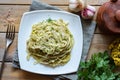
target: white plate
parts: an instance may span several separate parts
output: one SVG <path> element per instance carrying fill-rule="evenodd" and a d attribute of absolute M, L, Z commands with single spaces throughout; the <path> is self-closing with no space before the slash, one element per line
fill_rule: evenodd
<path fill-rule="evenodd" d="M 18 53 L 20 64 L 20 68 L 26 71 L 27 71 L 40 74 L 50 75 L 54 75 L 65 74 L 75 72 L 78 70 L 79 65 L 81 57 L 83 44 L 83 35 L 81 21 L 79 17 L 80 16 L 78 16 L 74 14 L 63 11 L 47 10 L 39 10 L 35 11 L 29 12 L 24 13 L 21 20 L 19 32 L 18 39 Z M 40 64 L 35 65 L 33 64 L 35 60 L 33 58 L 28 61 L 27 62 L 26 55 L 27 57 L 26 48 L 26 41 L 28 40 L 32 30 L 32 25 L 41 21 L 48 19 L 48 18 L 55 19 L 63 19 L 64 21 L 69 23 L 69 29 L 73 35 L 75 43 L 74 44 L 71 54 L 71 58 L 69 62 L 63 66 L 56 67 L 54 68 L 48 67 L 44 65 Z"/>

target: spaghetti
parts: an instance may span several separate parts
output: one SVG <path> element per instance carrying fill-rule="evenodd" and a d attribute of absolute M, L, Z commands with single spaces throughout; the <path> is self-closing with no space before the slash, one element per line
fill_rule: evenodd
<path fill-rule="evenodd" d="M 28 55 L 27 58 L 29 61 L 30 57 L 33 57 L 34 58 L 36 63 L 39 63 L 44 64 L 49 66 L 54 67 L 66 64 L 70 59 L 71 55 L 70 53 L 72 49 L 74 41 L 73 36 L 69 30 L 68 27 L 68 23 L 64 22 L 62 19 L 56 20 L 54 20 L 48 19 L 33 25 L 32 28 L 32 32 L 31 32 L 29 40 L 27 42 L 27 51 Z"/>

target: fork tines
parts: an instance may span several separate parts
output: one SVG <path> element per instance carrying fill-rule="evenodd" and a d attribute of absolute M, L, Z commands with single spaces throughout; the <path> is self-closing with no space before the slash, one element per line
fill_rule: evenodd
<path fill-rule="evenodd" d="M 15 26 L 10 24 L 8 24 L 6 35 L 6 38 L 12 39 L 13 40 L 15 36 Z"/>

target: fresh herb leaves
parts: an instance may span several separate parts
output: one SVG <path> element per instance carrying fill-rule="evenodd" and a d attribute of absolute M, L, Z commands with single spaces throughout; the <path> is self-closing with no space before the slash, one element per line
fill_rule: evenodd
<path fill-rule="evenodd" d="M 97 53 L 93 55 L 92 56 L 90 60 L 85 62 L 81 62 L 80 66 L 80 70 L 78 72 L 78 76 L 79 80 L 120 80 L 119 73 L 116 72 L 116 73 L 112 71 L 115 69 L 115 65 L 111 58 L 110 57 L 107 51 L 103 52 L 105 53 Z"/>
<path fill-rule="evenodd" d="M 50 22 L 53 20 L 50 18 L 48 18 L 47 21 Z"/>

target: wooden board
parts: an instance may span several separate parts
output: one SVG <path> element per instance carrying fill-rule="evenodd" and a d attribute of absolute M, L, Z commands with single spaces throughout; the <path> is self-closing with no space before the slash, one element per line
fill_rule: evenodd
<path fill-rule="evenodd" d="M 54 76 L 48 76 L 37 74 L 32 73 L 28 72 L 18 69 L 12 67 L 12 63 L 5 63 L 5 65 L 3 73 L 2 80 L 52 80 L 52 77 Z"/>
<path fill-rule="evenodd" d="M 6 32 L 6 24 L 10 22 L 9 19 L 12 21 L 13 21 L 14 25 L 15 23 L 16 32 L 18 32 L 21 19 L 22 16 L 24 12 L 25 12 L 29 11 L 29 7 L 31 6 L 27 6 L 15 5 L 0 5 L 0 24 L 1 28 L 0 26 L 0 32 Z M 58 7 L 66 11 L 70 11 L 68 10 L 68 6 L 55 6 Z"/>
<path fill-rule="evenodd" d="M 12 59 L 15 52 L 17 48 L 17 44 L 18 40 L 17 41 L 18 36 L 20 21 L 23 13 L 27 11 L 29 11 L 30 4 L 32 3 L 32 0 L 0 0 L 0 63 L 1 65 L 1 60 L 3 56 L 5 48 L 5 34 L 7 26 L 6 25 L 8 21 L 12 19 L 15 25 L 16 29 L 16 34 L 15 39 L 13 43 L 10 47 L 8 51 L 8 53 L 6 59 L 4 70 L 2 78 L 2 80 L 52 80 L 52 78 L 50 78 L 54 76 L 37 75 L 39 74 L 30 73 L 19 69 L 12 68 Z M 89 52 L 87 60 L 88 59 L 90 59 L 92 54 L 105 51 L 106 50 L 108 50 L 108 46 L 116 37 L 120 37 L 120 35 L 110 35 L 104 34 L 100 31 L 98 27 L 97 27 L 95 31 Z M 38 0 L 45 3 L 50 4 L 54 6 L 56 6 L 64 10 L 68 11 L 69 0 Z M 86 0 L 87 2 L 87 4 L 92 5 L 98 10 L 101 5 L 110 0 Z M 94 19 L 95 21 L 96 17 L 97 13 L 96 12 Z"/>
<path fill-rule="evenodd" d="M 4 5 L 8 4 L 6 5 L 11 4 L 9 5 L 14 4 L 16 5 L 17 4 L 24 5 L 28 5 L 32 3 L 32 0 L 0 0 L 0 4 L 3 4 L 1 5 L 6 4 Z M 69 4 L 69 0 L 40 0 L 38 1 L 42 1 L 42 2 L 54 5 L 68 5 Z M 100 5 L 110 0 L 86 0 L 87 1 L 87 4 L 92 5 Z M 84 0 L 82 0 L 84 1 L 86 1 Z"/>
<path fill-rule="evenodd" d="M 12 20 L 15 25 L 16 31 L 17 33 L 19 31 L 19 27 L 22 15 L 24 14 L 22 13 L 29 11 L 29 7 L 31 6 L 27 5 L 21 5 L 23 6 L 19 5 L 0 5 L 0 24 L 1 28 L 0 26 L 0 32 L 6 32 L 6 26 L 7 28 L 6 24 L 9 23 L 9 19 Z M 62 9 L 66 11 L 69 11 L 68 6 L 55 6 Z M 95 33 L 101 33 L 98 28 L 96 32 L 95 30 Z M 94 6 L 96 9 L 97 10 L 99 9 L 99 6 Z M 95 21 L 97 13 L 97 12 L 96 13 L 94 19 Z"/>
<path fill-rule="evenodd" d="M 106 2 L 111 1 L 109 0 L 87 0 L 87 4 L 94 5 L 99 5 L 99 6 L 105 3 Z"/>
<path fill-rule="evenodd" d="M 93 37 L 93 39 L 91 43 L 91 48 L 90 46 L 89 52 L 88 59 L 90 59 L 92 54 L 100 52 L 104 52 L 105 50 L 109 51 L 108 47 L 112 41 L 119 37 L 120 37 L 120 35 L 116 35 L 112 34 L 111 35 L 107 34 L 95 34 Z"/>

